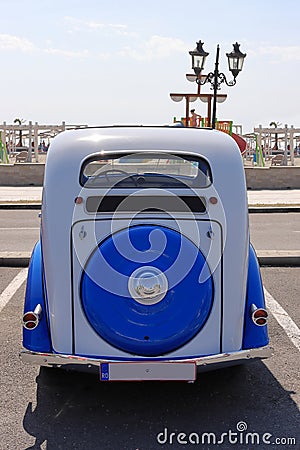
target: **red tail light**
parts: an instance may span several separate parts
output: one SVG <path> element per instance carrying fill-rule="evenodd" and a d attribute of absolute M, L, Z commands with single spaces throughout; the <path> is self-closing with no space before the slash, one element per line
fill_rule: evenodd
<path fill-rule="evenodd" d="M 268 312 L 263 308 L 257 308 L 257 306 L 253 304 L 251 306 L 252 319 L 254 323 L 258 326 L 263 326 L 267 324 L 268 316 Z"/>
<path fill-rule="evenodd" d="M 39 323 L 42 310 L 41 306 L 39 303 L 34 310 L 35 311 L 30 311 L 24 314 L 22 320 L 23 326 L 25 329 L 32 330 L 36 328 Z"/>

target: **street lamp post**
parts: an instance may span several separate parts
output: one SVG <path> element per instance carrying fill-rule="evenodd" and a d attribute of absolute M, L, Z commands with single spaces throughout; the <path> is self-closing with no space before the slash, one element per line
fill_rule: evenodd
<path fill-rule="evenodd" d="M 236 78 L 242 69 L 244 60 L 246 55 L 239 50 L 240 44 L 237 43 L 233 44 L 233 51 L 227 54 L 229 69 L 234 78 L 228 82 L 224 73 L 219 72 L 219 58 L 220 48 L 217 44 L 217 48 L 214 72 L 210 72 L 206 77 L 201 77 L 201 72 L 204 68 L 205 61 L 209 53 L 205 52 L 203 48 L 203 42 L 199 41 L 195 49 L 189 52 L 192 58 L 192 67 L 196 76 L 196 81 L 198 85 L 203 85 L 206 83 L 210 83 L 213 91 L 213 99 L 212 122 L 212 127 L 214 130 L 216 123 L 216 114 L 217 92 L 220 88 L 220 86 L 224 81 L 227 86 L 234 86 L 236 83 Z"/>

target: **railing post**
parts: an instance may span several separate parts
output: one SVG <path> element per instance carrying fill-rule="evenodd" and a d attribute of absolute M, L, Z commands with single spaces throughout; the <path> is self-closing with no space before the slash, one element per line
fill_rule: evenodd
<path fill-rule="evenodd" d="M 28 136 L 28 151 L 27 162 L 32 162 L 32 123 L 33 122 L 29 121 Z M 22 126 L 21 124 L 20 126 Z"/>
<path fill-rule="evenodd" d="M 34 146 L 35 162 L 37 163 L 39 162 L 38 147 L 38 122 L 35 122 L 34 129 Z"/>
<path fill-rule="evenodd" d="M 288 164 L 288 156 L 287 158 L 288 150 L 288 126 L 289 125 L 285 124 L 284 139 L 284 146 L 285 144 L 284 155 L 282 165 L 287 166 Z"/>
<path fill-rule="evenodd" d="M 289 140 L 291 161 L 291 165 L 294 166 L 294 141 L 293 143 L 294 135 L 294 128 L 292 124 L 290 128 Z"/>

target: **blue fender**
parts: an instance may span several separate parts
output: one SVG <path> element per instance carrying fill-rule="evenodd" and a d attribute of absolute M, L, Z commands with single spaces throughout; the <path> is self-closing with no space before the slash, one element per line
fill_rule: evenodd
<path fill-rule="evenodd" d="M 40 304 L 42 308 L 41 318 L 37 327 L 32 330 L 27 330 L 23 327 L 23 347 L 29 350 L 40 352 L 51 352 L 52 348 L 48 323 L 46 304 L 43 283 L 43 269 L 41 247 L 40 240 L 36 245 L 32 253 L 28 273 L 25 298 L 24 312 L 33 311 L 38 304 Z"/>
<path fill-rule="evenodd" d="M 260 327 L 254 324 L 251 317 L 251 305 L 254 304 L 259 308 L 265 308 L 265 302 L 263 288 L 258 260 L 256 254 L 252 245 L 250 243 L 249 254 L 249 261 L 248 272 L 247 289 L 245 310 L 244 323 L 243 345 L 242 348 L 245 349 L 261 347 L 267 345 L 269 342 L 267 325 Z"/>

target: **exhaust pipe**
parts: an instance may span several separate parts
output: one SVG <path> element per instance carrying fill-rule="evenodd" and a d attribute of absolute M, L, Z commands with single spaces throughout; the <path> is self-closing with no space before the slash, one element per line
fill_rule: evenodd
<path fill-rule="evenodd" d="M 23 327 L 28 330 L 32 330 L 36 328 L 38 326 L 41 316 L 42 312 L 42 308 L 40 304 L 38 304 L 33 311 L 26 312 L 23 316 L 22 323 L 23 323 Z"/>
<path fill-rule="evenodd" d="M 251 307 L 251 317 L 253 322 L 258 326 L 264 326 L 267 324 L 268 316 L 268 312 L 263 308 L 259 308 L 254 304 L 252 304 Z"/>

